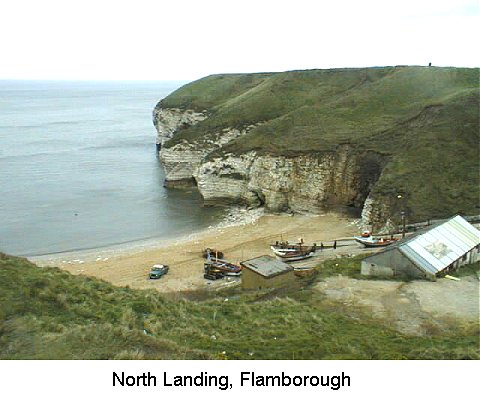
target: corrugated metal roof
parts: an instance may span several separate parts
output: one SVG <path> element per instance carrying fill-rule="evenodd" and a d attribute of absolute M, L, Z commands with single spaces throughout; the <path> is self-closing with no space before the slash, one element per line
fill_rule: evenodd
<path fill-rule="evenodd" d="M 245 267 L 251 270 L 256 272 L 265 277 L 268 278 L 287 272 L 293 270 L 293 267 L 268 255 L 264 255 L 259 257 L 241 262 L 240 264 Z"/>
<path fill-rule="evenodd" d="M 480 244 L 480 232 L 459 215 L 442 224 L 437 226 L 422 234 L 398 244 L 398 249 L 413 262 L 419 267 L 429 273 L 434 274 L 444 269 L 457 260 L 476 246 Z"/>

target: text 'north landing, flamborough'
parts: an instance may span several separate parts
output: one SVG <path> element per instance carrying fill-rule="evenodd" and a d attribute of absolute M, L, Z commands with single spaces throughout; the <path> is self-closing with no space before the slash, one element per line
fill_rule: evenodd
<path fill-rule="evenodd" d="M 164 379 L 160 382 L 157 377 L 149 372 L 138 375 L 127 375 L 123 372 L 119 373 L 113 372 L 113 386 L 125 386 L 130 387 L 134 386 L 138 387 L 143 386 L 184 387 L 216 387 L 221 390 L 233 389 L 233 386 L 228 375 L 212 375 L 202 371 L 197 375 L 169 375 L 165 370 L 160 376 Z M 261 375 L 250 371 L 248 372 L 244 371 L 240 373 L 240 386 L 244 387 L 248 386 L 253 387 L 329 387 L 333 390 L 337 390 L 342 387 L 351 385 L 351 378 L 343 372 L 339 375 L 313 375 L 309 376 L 305 375 L 301 376 L 299 375 L 291 376 L 283 372 L 278 375 Z"/>

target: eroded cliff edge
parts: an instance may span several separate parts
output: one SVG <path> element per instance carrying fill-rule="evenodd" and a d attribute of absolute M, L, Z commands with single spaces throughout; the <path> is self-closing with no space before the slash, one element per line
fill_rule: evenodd
<path fill-rule="evenodd" d="M 207 204 L 242 204 L 252 207 L 263 206 L 272 212 L 319 212 L 333 208 L 350 206 L 363 209 L 362 216 L 365 224 L 399 221 L 400 211 L 407 211 L 411 220 L 478 211 L 478 196 L 471 193 L 479 182 L 475 167 L 478 160 L 478 93 L 475 82 L 479 69 L 389 67 L 365 69 L 301 71 L 273 74 L 214 75 L 186 85 L 158 103 L 152 115 L 161 147 L 159 156 L 166 173 L 166 187 L 197 186 Z"/>

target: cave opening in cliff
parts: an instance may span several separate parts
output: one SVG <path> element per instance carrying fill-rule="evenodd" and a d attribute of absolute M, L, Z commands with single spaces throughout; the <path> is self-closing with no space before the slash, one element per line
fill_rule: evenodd
<path fill-rule="evenodd" d="M 263 207 L 265 204 L 266 198 L 265 200 L 265 195 L 260 191 L 252 191 L 252 192 L 256 197 L 258 200 L 258 207 Z"/>

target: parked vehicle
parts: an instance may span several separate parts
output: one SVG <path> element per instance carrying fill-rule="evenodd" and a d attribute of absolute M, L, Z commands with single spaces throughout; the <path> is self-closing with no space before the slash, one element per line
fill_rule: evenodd
<path fill-rule="evenodd" d="M 150 272 L 149 273 L 149 279 L 158 279 L 162 277 L 164 275 L 168 273 L 169 267 L 168 265 L 158 264 L 157 264 L 152 267 Z"/>
<path fill-rule="evenodd" d="M 217 268 L 211 265 L 205 264 L 204 277 L 206 279 L 211 280 L 215 280 L 224 278 L 225 274 L 224 272 Z"/>

